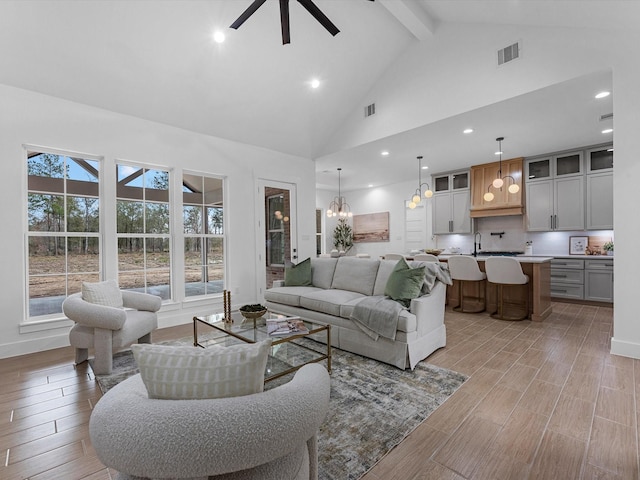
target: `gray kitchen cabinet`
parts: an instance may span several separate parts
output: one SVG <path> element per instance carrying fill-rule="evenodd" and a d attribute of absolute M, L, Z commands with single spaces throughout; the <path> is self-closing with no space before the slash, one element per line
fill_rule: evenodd
<path fill-rule="evenodd" d="M 526 185 L 527 209 L 527 231 L 584 230 L 585 225 L 584 202 L 584 176 L 578 175 L 540 181 L 531 182 Z"/>
<path fill-rule="evenodd" d="M 599 301 L 604 302 L 613 302 L 613 258 L 606 260 L 585 260 L 585 283 L 584 296 L 585 300 Z"/>
<path fill-rule="evenodd" d="M 471 233 L 470 204 L 469 171 L 458 172 L 434 176 L 435 193 L 433 197 L 433 234 L 452 234 Z"/>
<path fill-rule="evenodd" d="M 613 172 L 608 173 L 588 174 L 586 178 L 587 186 L 587 204 L 586 208 L 587 214 L 587 223 L 586 228 L 589 230 L 606 230 L 613 229 Z"/>

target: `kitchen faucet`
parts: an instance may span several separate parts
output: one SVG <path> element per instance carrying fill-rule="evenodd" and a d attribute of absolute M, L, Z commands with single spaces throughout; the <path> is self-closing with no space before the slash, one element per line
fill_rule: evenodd
<path fill-rule="evenodd" d="M 475 232 L 474 237 L 474 249 L 473 256 L 476 257 L 479 250 L 481 250 L 481 233 L 479 232 Z"/>

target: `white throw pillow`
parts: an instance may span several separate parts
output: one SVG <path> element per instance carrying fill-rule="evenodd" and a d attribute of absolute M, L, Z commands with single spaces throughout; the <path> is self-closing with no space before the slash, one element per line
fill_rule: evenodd
<path fill-rule="evenodd" d="M 149 398 L 160 399 L 199 399 L 231 397 L 263 392 L 264 376 L 267 359 L 271 344 L 271 338 L 259 343 L 235 345 L 227 347 L 213 346 L 205 349 L 188 346 L 173 346 L 142 344 L 135 344 L 131 347 L 143 381 L 147 389 Z"/>
<path fill-rule="evenodd" d="M 94 283 L 84 282 L 82 284 L 82 298 L 86 301 L 95 304 L 106 306 L 121 308 L 123 307 L 123 301 L 121 292 L 117 283 L 113 280 L 106 280 L 108 281 Z"/>

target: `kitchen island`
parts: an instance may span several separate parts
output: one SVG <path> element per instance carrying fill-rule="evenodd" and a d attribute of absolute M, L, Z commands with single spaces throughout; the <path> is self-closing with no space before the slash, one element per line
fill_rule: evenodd
<path fill-rule="evenodd" d="M 529 256 L 520 255 L 512 257 L 520 262 L 524 274 L 529 276 L 528 292 L 529 298 L 529 316 L 532 321 L 542 321 L 550 315 L 552 310 L 551 305 L 550 273 L 552 257 L 540 256 Z M 486 310 L 490 312 L 497 310 L 497 287 L 486 281 Z M 458 290 L 460 286 L 459 282 L 454 281 L 453 285 L 447 288 L 447 303 L 453 307 L 458 306 Z M 520 294 L 521 288 L 505 289 L 505 301 L 519 302 L 524 300 Z M 484 271 L 484 262 L 489 256 L 477 255 L 477 260 L 481 271 Z M 441 255 L 437 258 L 445 263 L 452 255 Z M 471 289 L 475 285 L 469 285 Z"/>

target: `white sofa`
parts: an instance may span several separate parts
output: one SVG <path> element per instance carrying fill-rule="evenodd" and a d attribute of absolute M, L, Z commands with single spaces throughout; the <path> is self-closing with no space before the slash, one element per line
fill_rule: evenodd
<path fill-rule="evenodd" d="M 268 289 L 264 296 L 266 306 L 272 311 L 288 315 L 297 315 L 306 320 L 331 325 L 331 346 L 391 364 L 401 369 L 411 368 L 436 350 L 446 345 L 446 332 L 444 317 L 446 285 L 437 279 L 430 292 L 411 300 L 410 309 L 400 311 L 395 339 L 380 337 L 376 340 L 364 332 L 351 318 L 355 305 L 367 296 L 383 295 L 387 281 L 397 263 L 395 260 L 383 260 L 349 257 L 334 258 L 313 258 L 311 262 L 312 286 L 282 286 L 284 282 L 274 282 L 274 288 Z M 409 262 L 412 267 L 426 265 L 430 262 Z M 324 336 L 320 334 L 314 339 L 324 341 Z M 429 269 L 441 267 L 432 263 Z"/>

